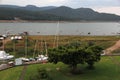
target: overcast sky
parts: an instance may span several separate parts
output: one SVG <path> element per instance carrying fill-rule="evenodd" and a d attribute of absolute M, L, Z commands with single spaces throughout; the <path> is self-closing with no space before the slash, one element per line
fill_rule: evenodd
<path fill-rule="evenodd" d="M 97 11 L 101 12 L 112 13 L 120 15 L 120 0 L 0 0 L 0 4 L 3 5 L 1 4 L 16 5 L 22 6 L 31 5 L 35 5 L 39 7 L 44 6 L 64 6 L 62 5 L 67 6 L 74 8 L 81 8 L 79 7 L 91 8 Z"/>

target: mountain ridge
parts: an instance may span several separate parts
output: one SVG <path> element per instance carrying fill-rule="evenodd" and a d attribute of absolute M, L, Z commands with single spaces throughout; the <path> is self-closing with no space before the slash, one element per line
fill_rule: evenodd
<path fill-rule="evenodd" d="M 74 21 L 72 20 L 79 21 L 83 20 L 88 21 L 120 21 L 120 16 L 115 14 L 104 13 L 100 13 L 90 8 L 78 8 L 74 9 L 70 7 L 64 6 L 57 7 L 53 6 L 38 7 L 33 5 L 28 5 L 24 7 L 12 5 L 0 5 L 0 19 L 7 19 L 7 17 L 11 17 L 11 19 L 14 19 L 14 17 L 17 17 L 24 20 L 24 19 L 27 20 L 67 20 Z"/>

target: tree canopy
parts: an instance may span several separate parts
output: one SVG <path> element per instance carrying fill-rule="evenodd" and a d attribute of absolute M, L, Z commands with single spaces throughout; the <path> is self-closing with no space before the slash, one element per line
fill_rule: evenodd
<path fill-rule="evenodd" d="M 100 59 L 102 48 L 98 46 L 92 45 L 93 46 L 89 46 L 82 48 L 84 47 L 80 47 L 80 43 L 76 42 L 78 43 L 75 42 L 75 43 L 68 44 L 66 48 L 66 46 L 61 46 L 57 48 L 51 49 L 49 51 L 49 55 L 48 53 L 49 58 L 49 62 L 51 62 L 55 63 L 55 64 L 59 62 L 63 62 L 63 63 L 68 65 L 71 66 L 71 67 L 73 71 L 76 70 L 77 66 L 77 64 L 82 64 L 86 63 L 90 66 L 88 67 L 93 67 L 94 63 L 99 61 Z M 78 46 L 79 44 L 79 48 Z"/>

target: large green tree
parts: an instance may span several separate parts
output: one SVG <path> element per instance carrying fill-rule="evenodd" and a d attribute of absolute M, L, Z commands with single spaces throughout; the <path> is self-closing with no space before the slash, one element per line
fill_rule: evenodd
<path fill-rule="evenodd" d="M 84 62 L 84 57 L 83 57 L 85 52 L 84 51 L 83 49 L 73 49 L 61 48 L 57 48 L 59 49 L 54 49 L 49 51 L 49 56 L 48 54 L 49 58 L 49 61 L 55 63 L 56 64 L 58 62 L 62 62 L 70 66 L 71 67 L 73 72 L 76 71 L 77 67 L 77 64 L 83 64 Z"/>
<path fill-rule="evenodd" d="M 98 46 L 92 45 L 94 46 L 89 46 L 85 51 L 85 61 L 88 65 L 89 70 L 90 69 L 93 69 L 94 67 L 94 63 L 100 61 L 100 59 L 102 48 Z"/>
<path fill-rule="evenodd" d="M 72 42 L 71 48 L 70 46 L 65 47 L 67 46 L 62 46 L 57 48 L 51 49 L 49 51 L 49 55 L 48 53 L 49 58 L 49 62 L 52 62 L 56 64 L 56 63 L 61 62 L 62 62 L 70 66 L 71 66 L 73 72 L 77 70 L 77 64 L 81 64 L 86 63 L 88 64 L 90 68 L 93 68 L 95 62 L 99 61 L 100 59 L 100 55 L 101 57 L 100 53 L 102 50 L 102 48 L 98 46 L 96 46 L 94 45 L 83 48 L 80 47 L 80 45 L 76 47 L 76 42 L 74 46 Z"/>

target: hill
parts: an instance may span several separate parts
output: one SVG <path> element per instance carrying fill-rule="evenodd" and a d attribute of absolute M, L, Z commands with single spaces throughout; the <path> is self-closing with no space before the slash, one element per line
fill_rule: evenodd
<path fill-rule="evenodd" d="M 120 16 L 114 14 L 102 13 L 97 12 L 89 8 L 80 8 L 74 9 L 69 7 L 63 6 L 58 7 L 52 6 L 41 7 L 37 7 L 32 5 L 28 5 L 24 7 L 7 5 L 1 5 L 0 8 L 0 17 L 1 21 L 3 19 L 7 20 L 5 19 L 10 19 L 14 20 L 15 17 L 17 17 L 24 20 L 65 20 L 69 21 L 67 20 L 82 21 L 80 20 L 85 21 L 83 20 L 88 21 L 120 21 Z"/>
<path fill-rule="evenodd" d="M 19 7 L 19 9 L 27 10 L 32 11 L 40 11 L 52 9 L 57 8 L 55 6 L 51 6 L 39 7 L 32 5 L 28 5 L 24 7 Z"/>
<path fill-rule="evenodd" d="M 97 12 L 89 8 L 82 8 L 74 9 L 64 6 L 63 6 L 53 9 L 48 10 L 44 11 L 50 14 L 58 15 L 59 16 L 71 18 L 75 20 L 87 20 L 96 21 L 94 20 L 101 21 L 119 21 L 120 20 L 120 16 L 118 16 L 114 14 L 100 13 Z"/>
<path fill-rule="evenodd" d="M 54 15 L 52 14 L 44 13 L 40 11 L 34 11 L 26 10 L 19 8 L 11 8 L 1 7 L 0 10 L 0 20 L 15 20 L 17 18 L 23 20 L 59 20 L 61 18 L 63 20 L 68 20 L 68 19 L 63 17 Z"/>

